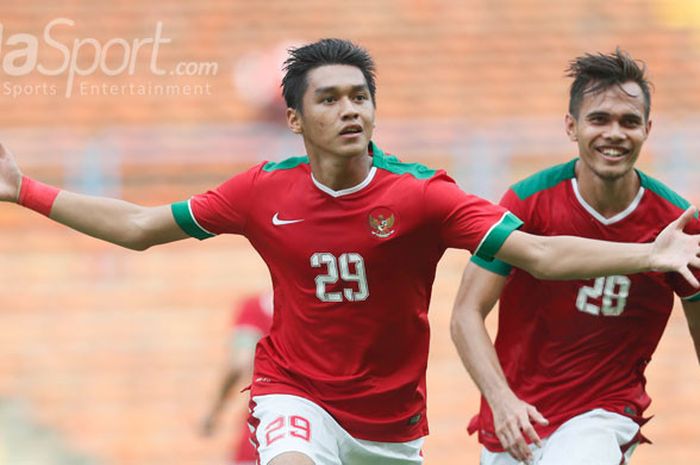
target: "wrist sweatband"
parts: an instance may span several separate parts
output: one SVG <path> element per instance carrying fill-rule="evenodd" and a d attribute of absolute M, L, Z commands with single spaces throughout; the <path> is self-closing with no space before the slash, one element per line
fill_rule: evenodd
<path fill-rule="evenodd" d="M 27 208 L 31 209 L 48 217 L 50 215 L 51 209 L 60 189 L 42 183 L 22 175 L 21 186 L 19 196 L 17 203 Z"/>

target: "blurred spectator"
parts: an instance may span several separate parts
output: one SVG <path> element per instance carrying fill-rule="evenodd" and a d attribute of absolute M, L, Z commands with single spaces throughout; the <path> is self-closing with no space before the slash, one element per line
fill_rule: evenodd
<path fill-rule="evenodd" d="M 219 387 L 209 412 L 202 421 L 201 432 L 202 436 L 211 436 L 217 428 L 220 416 L 234 387 L 240 388 L 243 384 L 249 384 L 253 370 L 253 361 L 256 344 L 264 336 L 268 334 L 272 322 L 273 304 L 272 291 L 267 291 L 251 297 L 242 301 L 235 310 L 231 328 L 228 361 L 222 376 Z M 246 419 L 247 413 L 238 419 L 239 433 L 233 442 L 229 461 L 230 465 L 252 465 L 256 463 L 256 451 L 250 440 L 250 433 Z"/>

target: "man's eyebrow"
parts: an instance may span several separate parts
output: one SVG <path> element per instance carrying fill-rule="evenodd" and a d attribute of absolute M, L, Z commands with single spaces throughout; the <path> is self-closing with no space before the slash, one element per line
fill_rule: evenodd
<path fill-rule="evenodd" d="M 610 116 L 610 113 L 605 111 L 595 111 L 588 113 L 585 115 L 586 117 L 587 118 L 603 116 L 604 117 Z"/>
<path fill-rule="evenodd" d="M 622 118 L 627 119 L 642 121 L 643 119 L 641 116 L 635 113 L 626 113 L 622 115 Z"/>
<path fill-rule="evenodd" d="M 328 86 L 324 87 L 321 87 L 315 90 L 315 94 L 320 94 L 333 92 L 337 92 L 342 86 Z M 369 87 L 365 84 L 360 85 L 355 85 L 351 87 L 351 91 L 355 92 L 360 91 L 367 91 Z"/>
<path fill-rule="evenodd" d="M 604 111 L 594 111 L 585 115 L 586 118 L 603 117 L 609 117 L 612 115 L 608 112 Z M 643 119 L 639 114 L 633 113 L 624 113 L 622 116 L 623 119 L 634 120 L 642 121 Z"/>

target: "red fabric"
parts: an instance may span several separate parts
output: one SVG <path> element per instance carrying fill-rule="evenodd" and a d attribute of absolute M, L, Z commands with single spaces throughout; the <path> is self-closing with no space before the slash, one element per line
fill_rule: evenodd
<path fill-rule="evenodd" d="M 255 463 L 259 463 L 259 455 L 257 450 L 259 446 L 257 439 L 257 430 L 260 420 L 250 415 L 248 417 L 248 423 L 245 424 L 246 429 L 248 430 L 246 435 L 243 436 L 247 439 L 250 438 L 247 449 L 242 447 L 241 454 L 233 457 L 238 460 L 243 461 L 250 457 L 250 453 L 252 450 L 252 456 Z M 249 411 L 253 413 L 256 403 L 251 399 L 249 403 Z M 249 425 L 252 427 L 252 431 L 248 426 Z"/>
<path fill-rule="evenodd" d="M 376 175 L 366 186 L 336 197 L 314 183 L 308 162 L 291 167 L 272 170 L 258 166 L 226 182 L 217 189 L 192 198 L 190 206 L 198 224 L 214 233 L 237 233 L 245 235 L 269 267 L 275 292 L 273 322 L 270 335 L 263 338 L 257 346 L 252 395 L 291 394 L 307 398 L 325 409 L 352 435 L 363 440 L 400 442 L 427 435 L 425 379 L 429 339 L 428 308 L 437 263 L 447 246 L 475 250 L 491 227 L 503 217 L 505 209 L 463 192 L 443 170 L 422 179 L 407 173 L 401 174 L 376 165 Z M 319 299 L 319 287 L 341 299 L 338 303 Z M 365 273 L 367 297 L 353 298 L 364 295 L 356 276 Z M 334 263 L 313 264 L 313 257 L 321 254 Z M 374 154 L 388 164 L 392 160 L 382 154 Z M 394 218 L 380 226 L 379 220 Z M 280 224 L 279 219 L 287 221 L 304 220 Z"/>
<path fill-rule="evenodd" d="M 677 273 L 642 273 L 629 276 L 629 289 L 622 312 L 618 315 L 592 314 L 579 310 L 577 300 L 583 287 L 593 287 L 596 280 L 540 281 L 522 270 L 512 269 L 500 298 L 498 328 L 495 347 L 510 386 L 518 397 L 536 407 L 550 422 L 548 426 L 534 426 L 541 437 L 546 437 L 570 418 L 596 408 L 601 408 L 630 417 L 641 425 L 646 422 L 642 415 L 652 401 L 645 390 L 646 380 L 644 372 L 665 328 L 673 306 L 674 292 L 684 297 L 695 292 Z M 572 235 L 609 241 L 646 243 L 653 241 L 662 229 L 684 211 L 648 188 L 636 208 L 620 221 L 605 225 L 590 214 L 576 197 L 571 178 L 566 180 L 522 200 L 510 189 L 500 202 L 525 222 L 523 231 L 540 235 Z M 492 412 L 487 402 L 482 397 L 480 413 L 470 422 L 469 432 L 479 431 L 479 441 L 492 451 L 503 451 L 494 431 Z M 604 304 L 603 294 L 586 300 L 601 309 Z M 694 219 L 685 231 L 692 233 L 700 232 L 700 222 Z M 614 284 L 610 302 L 615 305 L 620 287 Z"/>
<path fill-rule="evenodd" d="M 23 176 L 22 179 L 18 203 L 43 215 L 49 216 L 55 199 L 60 191 L 58 188 L 41 183 L 26 176 Z"/>

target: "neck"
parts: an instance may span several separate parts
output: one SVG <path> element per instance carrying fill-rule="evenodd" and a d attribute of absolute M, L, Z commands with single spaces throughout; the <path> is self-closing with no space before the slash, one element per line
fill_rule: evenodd
<path fill-rule="evenodd" d="M 314 178 L 323 185 L 335 191 L 353 187 L 365 180 L 369 173 L 372 163 L 372 159 L 369 155 L 367 149 L 364 152 L 356 155 L 344 156 L 331 155 L 327 154 L 322 155 L 314 154 L 310 151 L 308 151 L 311 168 Z"/>
<path fill-rule="evenodd" d="M 636 196 L 640 188 L 640 182 L 636 171 L 632 170 L 620 177 L 615 179 L 605 179 L 588 170 L 580 160 L 576 165 L 576 176 L 579 192 L 585 201 L 593 208 L 605 218 L 610 218 L 625 210 L 632 202 Z"/>

